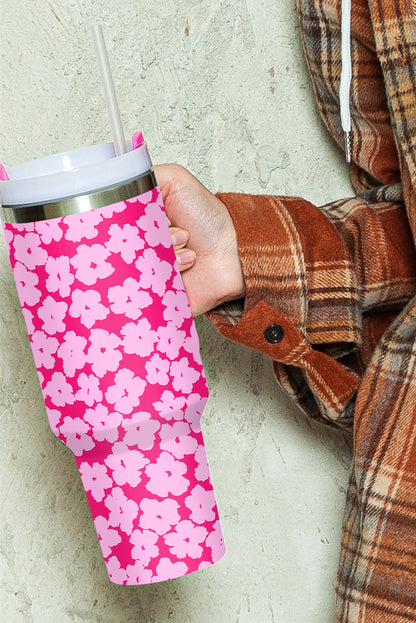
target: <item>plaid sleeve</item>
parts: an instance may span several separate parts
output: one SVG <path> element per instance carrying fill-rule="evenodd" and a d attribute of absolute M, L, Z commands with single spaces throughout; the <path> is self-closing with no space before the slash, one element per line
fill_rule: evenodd
<path fill-rule="evenodd" d="M 391 318 L 392 309 L 397 310 L 404 306 L 416 290 L 416 259 L 405 211 L 401 202 L 372 205 L 360 198 L 335 202 L 321 208 L 299 198 L 244 195 L 229 193 L 218 195 L 228 208 L 234 222 L 246 289 L 246 300 L 223 304 L 205 314 L 224 336 L 268 355 L 273 361 L 273 368 L 278 381 L 308 415 L 348 427 L 352 422 L 355 393 L 359 384 L 363 365 L 363 355 L 368 360 L 377 339 Z M 281 340 L 274 342 L 269 338 L 272 326 L 280 327 Z"/>

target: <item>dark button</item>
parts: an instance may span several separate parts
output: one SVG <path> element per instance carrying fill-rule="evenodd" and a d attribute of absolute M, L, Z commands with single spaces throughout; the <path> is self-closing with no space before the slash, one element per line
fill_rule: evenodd
<path fill-rule="evenodd" d="M 264 333 L 265 339 L 270 343 L 278 343 L 282 340 L 284 336 L 284 332 L 283 328 L 279 325 L 275 324 L 273 324 L 268 327 L 267 328 Z"/>

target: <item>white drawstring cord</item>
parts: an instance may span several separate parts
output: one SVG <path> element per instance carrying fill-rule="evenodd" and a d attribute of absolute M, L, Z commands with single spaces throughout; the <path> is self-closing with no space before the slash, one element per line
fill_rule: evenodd
<path fill-rule="evenodd" d="M 350 93 L 352 74 L 351 45 L 351 0 L 342 0 L 341 15 L 341 50 L 342 66 L 339 93 L 341 122 L 342 128 L 344 132 L 345 152 L 347 163 L 351 162 L 351 125 L 350 102 Z"/>

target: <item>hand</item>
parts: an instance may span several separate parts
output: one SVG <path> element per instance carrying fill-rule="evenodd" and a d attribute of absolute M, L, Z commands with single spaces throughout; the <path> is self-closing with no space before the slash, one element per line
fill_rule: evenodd
<path fill-rule="evenodd" d="M 225 205 L 214 195 L 207 190 L 190 172 L 178 165 L 161 165 L 155 167 L 155 173 L 163 198 L 170 231 L 179 267 L 192 312 L 195 317 L 212 309 L 221 303 L 245 297 L 245 287 L 233 221 Z"/>

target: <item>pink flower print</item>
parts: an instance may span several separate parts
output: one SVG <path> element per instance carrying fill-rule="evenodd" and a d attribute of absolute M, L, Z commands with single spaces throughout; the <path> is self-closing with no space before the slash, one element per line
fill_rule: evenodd
<path fill-rule="evenodd" d="M 100 442 L 105 440 L 111 443 L 117 442 L 119 435 L 118 428 L 122 421 L 122 415 L 116 412 L 110 413 L 105 405 L 101 404 L 97 404 L 95 408 L 91 409 L 87 409 L 84 415 L 84 419 L 92 426 L 92 433 L 95 440 Z"/>
<path fill-rule="evenodd" d="M 166 322 L 170 321 L 174 323 L 177 327 L 181 327 L 185 318 L 191 317 L 191 312 L 186 292 L 169 290 L 163 297 L 162 304 L 167 307 L 163 312 L 163 317 Z"/>
<path fill-rule="evenodd" d="M 109 387 L 105 395 L 106 399 L 110 404 L 114 404 L 116 410 L 126 415 L 132 412 L 134 408 L 138 406 L 140 402 L 140 397 L 143 393 L 146 386 L 145 381 L 138 377 L 135 377 L 133 372 L 129 369 L 123 368 L 118 371 L 115 376 L 115 384 Z"/>
<path fill-rule="evenodd" d="M 65 239 L 74 242 L 78 242 L 83 238 L 91 239 L 95 238 L 99 231 L 94 227 L 102 221 L 102 217 L 97 210 L 91 210 L 86 213 L 74 214 L 63 218 L 63 223 L 67 224 L 67 229 L 65 233 Z"/>
<path fill-rule="evenodd" d="M 90 340 L 91 344 L 87 354 L 87 360 L 91 365 L 93 371 L 97 376 L 101 378 L 109 371 L 116 371 L 123 356 L 118 348 L 122 342 L 119 337 L 103 329 L 92 329 L 90 333 Z"/>
<path fill-rule="evenodd" d="M 166 534 L 164 538 L 166 544 L 170 546 L 170 551 L 178 558 L 182 559 L 188 556 L 191 558 L 195 559 L 201 556 L 203 549 L 201 545 L 206 539 L 208 532 L 203 526 L 195 526 L 193 522 L 189 520 L 183 520 L 177 524 L 175 531 Z"/>
<path fill-rule="evenodd" d="M 41 291 L 35 287 L 39 281 L 38 276 L 34 273 L 26 269 L 26 268 L 21 262 L 16 262 L 13 272 L 20 301 L 22 306 L 26 304 L 30 306 L 36 305 L 39 301 L 41 296 Z"/>
<path fill-rule="evenodd" d="M 186 401 L 184 396 L 175 396 L 170 390 L 165 390 L 161 396 L 161 400 L 153 403 L 153 406 L 162 417 L 166 420 L 171 420 L 172 418 L 175 420 L 179 420 L 183 419 L 183 410 Z"/>
<path fill-rule="evenodd" d="M 123 212 L 128 204 L 127 202 L 117 202 L 117 203 L 110 205 L 104 207 L 99 209 L 102 218 L 112 218 L 115 212 L 116 213 Z"/>
<path fill-rule="evenodd" d="M 15 235 L 13 242 L 15 253 L 15 260 L 22 262 L 29 270 L 33 270 L 37 266 L 45 264 L 47 259 L 47 253 L 44 249 L 40 247 L 41 241 L 38 234 L 30 232 L 23 235 Z"/>
<path fill-rule="evenodd" d="M 114 555 L 106 562 L 107 570 L 108 574 L 112 582 L 116 584 L 123 585 L 127 582 L 127 574 L 125 569 L 122 569 L 119 561 Z"/>
<path fill-rule="evenodd" d="M 75 289 L 72 294 L 72 303 L 69 309 L 69 314 L 73 317 L 80 317 L 82 324 L 88 328 L 91 328 L 97 320 L 104 320 L 110 312 L 101 302 L 101 297 L 98 291 L 92 290 L 82 291 L 78 289 Z"/>
<path fill-rule="evenodd" d="M 44 380 L 44 376 L 38 369 L 37 372 L 39 380 L 41 387 L 43 387 L 43 385 L 45 378 Z"/>
<path fill-rule="evenodd" d="M 180 348 L 182 347 L 186 333 L 177 329 L 173 322 L 169 322 L 164 326 L 160 326 L 157 330 L 157 336 L 158 340 L 157 345 L 157 350 L 165 354 L 171 361 L 178 357 Z"/>
<path fill-rule="evenodd" d="M 126 224 L 121 227 L 115 223 L 110 226 L 109 231 L 110 239 L 105 245 L 110 252 L 115 253 L 119 253 L 124 261 L 128 264 L 132 263 L 136 256 L 138 250 L 143 249 L 144 243 L 140 236 L 138 228 L 129 224 Z"/>
<path fill-rule="evenodd" d="M 159 563 L 157 567 L 156 573 L 158 581 L 164 581 L 176 578 L 185 575 L 189 572 L 188 566 L 183 562 L 179 562 L 173 563 L 170 559 L 165 557 L 166 558 L 161 558 Z"/>
<path fill-rule="evenodd" d="M 62 360 L 64 371 L 67 377 L 74 377 L 76 370 L 83 368 L 86 362 L 86 356 L 84 349 L 87 343 L 87 339 L 85 337 L 79 336 L 73 331 L 69 331 L 64 334 L 63 339 L 64 340 L 59 347 L 57 354 Z"/>
<path fill-rule="evenodd" d="M 211 549 L 213 561 L 217 560 L 223 556 L 225 551 L 225 546 L 222 532 L 220 522 L 218 519 L 213 526 L 213 531 L 209 535 L 206 540 L 206 545 Z"/>
<path fill-rule="evenodd" d="M 130 538 L 130 542 L 133 546 L 131 553 L 132 558 L 139 561 L 145 567 L 148 565 L 151 559 L 157 557 L 159 553 L 159 549 L 156 544 L 160 536 L 151 530 L 134 530 Z"/>
<path fill-rule="evenodd" d="M 135 354 L 141 357 L 147 357 L 154 351 L 154 344 L 157 338 L 155 331 L 151 330 L 151 326 L 149 322 L 145 317 L 135 322 L 127 323 L 122 327 L 120 332 L 124 336 L 123 345 L 125 353 L 131 354 Z"/>
<path fill-rule="evenodd" d="M 43 322 L 43 330 L 50 335 L 65 331 L 65 325 L 64 320 L 68 307 L 67 303 L 63 301 L 57 301 L 51 296 L 47 296 L 44 300 L 42 304 L 38 309 L 38 316 Z"/>
<path fill-rule="evenodd" d="M 90 491 L 93 498 L 98 502 L 102 501 L 105 495 L 105 490 L 113 486 L 113 481 L 108 475 L 106 466 L 99 462 L 95 462 L 91 465 L 87 462 L 82 462 L 79 467 L 81 477 L 85 491 Z"/>
<path fill-rule="evenodd" d="M 140 282 L 143 289 L 150 289 L 161 296 L 166 292 L 166 283 L 172 273 L 172 266 L 169 262 L 160 259 L 154 249 L 148 247 L 140 256 L 135 263 L 135 267 L 140 271 Z"/>
<path fill-rule="evenodd" d="M 90 428 L 84 420 L 78 417 L 74 418 L 68 416 L 64 418 L 63 423 L 60 428 L 60 434 L 66 438 L 66 444 L 76 456 L 81 456 L 85 451 L 89 451 L 96 446 L 92 438 L 88 433 Z"/>
<path fill-rule="evenodd" d="M 58 427 L 61 417 L 61 413 L 59 410 L 46 407 L 46 409 L 50 426 L 51 429 L 55 436 L 59 437 L 59 425 Z"/>
<path fill-rule="evenodd" d="M 180 517 L 178 512 L 179 506 L 178 502 L 172 499 L 156 500 L 157 499 L 144 498 L 140 503 L 141 514 L 139 520 L 139 525 L 144 529 L 152 530 L 161 535 L 171 530 L 171 527 L 179 523 Z"/>
<path fill-rule="evenodd" d="M 3 229 L 7 250 L 9 256 L 11 253 L 11 244 L 13 240 L 14 236 L 13 232 L 9 229 L 7 225 L 3 224 Z"/>
<path fill-rule="evenodd" d="M 75 277 L 70 271 L 69 259 L 65 256 L 61 256 L 56 258 L 49 257 L 46 263 L 45 268 L 49 276 L 46 280 L 46 287 L 49 292 L 54 292 L 58 291 L 61 297 L 65 297 L 69 296 L 71 290 L 71 286 L 74 281 Z"/>
<path fill-rule="evenodd" d="M 122 425 L 126 432 L 122 441 L 128 446 L 135 446 L 142 450 L 150 450 L 154 445 L 156 432 L 160 429 L 160 423 L 151 419 L 151 415 L 145 412 L 135 413 L 133 420 L 123 420 Z"/>
<path fill-rule="evenodd" d="M 170 365 L 170 361 L 161 357 L 157 352 L 146 362 L 145 366 L 147 373 L 147 379 L 148 383 L 154 384 L 165 385 L 169 382 L 169 378 L 168 374 Z"/>
<path fill-rule="evenodd" d="M 178 361 L 172 361 L 170 368 L 170 373 L 172 377 L 172 386 L 175 391 L 182 392 L 186 394 L 190 392 L 195 382 L 201 377 L 201 372 L 188 365 L 189 363 L 187 357 L 183 357 Z"/>
<path fill-rule="evenodd" d="M 150 583 L 153 575 L 152 571 L 148 569 L 140 562 L 136 561 L 134 565 L 128 565 L 126 569 L 127 584 L 145 584 Z"/>
<path fill-rule="evenodd" d="M 185 290 L 181 274 L 179 271 L 174 271 L 174 275 L 172 281 L 172 288 L 173 290 L 185 292 Z"/>
<path fill-rule="evenodd" d="M 22 308 L 22 311 L 27 329 L 29 335 L 31 335 L 35 330 L 35 328 L 33 322 L 33 315 L 31 311 L 26 308 Z"/>
<path fill-rule="evenodd" d="M 190 335 L 184 339 L 183 344 L 184 349 L 188 352 L 192 354 L 196 362 L 202 365 L 199 350 L 199 339 L 196 327 L 195 322 L 190 324 L 189 331 Z"/>
<path fill-rule="evenodd" d="M 54 405 L 58 407 L 68 404 L 73 404 L 75 400 L 73 393 L 73 389 L 71 385 L 67 383 L 65 375 L 61 372 L 53 372 L 51 379 L 46 385 L 44 392 L 45 396 L 49 397 Z"/>
<path fill-rule="evenodd" d="M 180 461 L 176 461 L 174 457 L 167 452 L 161 452 L 156 462 L 147 466 L 145 470 L 146 474 L 149 478 L 147 489 L 160 497 L 165 498 L 171 494 L 177 496 L 184 494 L 188 488 L 190 483 L 183 475 L 187 471 L 187 467 L 185 463 Z"/>
<path fill-rule="evenodd" d="M 189 436 L 190 428 L 188 424 L 184 422 L 176 422 L 171 425 L 167 424 L 162 425 L 160 433 L 161 443 L 160 445 L 161 449 L 171 453 L 176 459 L 182 459 L 186 455 L 194 454 L 198 446 L 198 442 L 191 436 Z"/>
<path fill-rule="evenodd" d="M 122 286 L 114 286 L 109 288 L 108 293 L 108 297 L 112 311 L 116 314 L 123 314 L 129 318 L 135 320 L 142 315 L 142 309 L 152 304 L 153 300 L 149 293 L 146 291 L 141 290 L 141 285 L 134 279 L 129 277 L 124 281 Z"/>
<path fill-rule="evenodd" d="M 48 369 L 52 369 L 55 363 L 55 359 L 54 355 L 58 349 L 59 343 L 57 339 L 53 337 L 48 337 L 43 331 L 35 331 L 30 337 L 34 359 L 35 360 L 36 368 L 44 367 Z"/>
<path fill-rule="evenodd" d="M 97 516 L 94 521 L 95 526 L 100 543 L 103 555 L 104 558 L 108 557 L 111 553 L 113 547 L 121 542 L 121 536 L 118 531 L 114 529 L 109 527 L 108 521 L 102 516 Z M 101 499 L 97 501 L 101 501 L 102 497 Z"/>
<path fill-rule="evenodd" d="M 78 385 L 80 389 L 76 392 L 75 397 L 77 401 L 84 402 L 86 405 L 91 406 L 96 402 L 101 402 L 102 398 L 102 392 L 100 386 L 99 379 L 92 374 L 88 375 L 82 372 L 77 379 Z"/>
<path fill-rule="evenodd" d="M 188 395 L 187 404 L 184 414 L 184 418 L 190 425 L 191 429 L 195 432 L 201 432 L 201 419 L 205 405 L 207 401 L 207 398 L 202 398 L 201 394 L 195 393 Z"/>
<path fill-rule="evenodd" d="M 129 449 L 125 444 L 119 442 L 113 445 L 113 453 L 106 458 L 104 462 L 112 471 L 112 476 L 117 485 L 122 486 L 127 484 L 135 488 L 140 483 L 144 466 L 149 463 L 149 459 L 145 458 L 141 451 Z"/>
<path fill-rule="evenodd" d="M 206 451 L 203 445 L 199 445 L 195 453 L 195 460 L 197 461 L 198 465 L 195 471 L 195 476 L 198 481 L 202 482 L 208 480 L 210 477 L 209 466 L 206 454 Z"/>
<path fill-rule="evenodd" d="M 155 203 L 149 203 L 145 210 L 145 214 L 136 222 L 144 232 L 145 238 L 148 245 L 152 247 L 162 245 L 167 248 L 171 246 L 172 242 L 169 234 L 168 225 L 165 212 Z"/>
<path fill-rule="evenodd" d="M 133 526 L 133 522 L 138 514 L 139 506 L 134 500 L 128 499 L 120 487 L 114 487 L 111 492 L 106 498 L 104 502 L 105 506 L 110 510 L 108 521 L 110 526 L 115 527 L 120 527 L 121 530 L 127 534 L 131 534 Z"/>
<path fill-rule="evenodd" d="M 63 235 L 63 230 L 60 222 L 56 219 L 52 219 L 45 221 L 39 221 L 35 223 L 35 231 L 39 234 L 41 239 L 44 244 L 50 244 L 53 240 L 56 242 L 60 241 Z"/>
<path fill-rule="evenodd" d="M 201 524 L 205 522 L 214 520 L 216 515 L 214 509 L 216 507 L 216 503 L 213 491 L 204 489 L 201 485 L 197 484 L 193 489 L 190 495 L 186 497 L 185 502 L 186 506 L 191 510 L 190 519 L 196 523 Z"/>
<path fill-rule="evenodd" d="M 85 284 L 90 286 L 96 283 L 98 279 L 104 279 L 113 273 L 115 269 L 110 263 L 106 261 L 110 253 L 103 245 L 95 244 L 90 246 L 83 244 L 78 246 L 76 255 L 71 258 L 71 264 L 75 267 L 76 271 L 75 278 Z"/>

